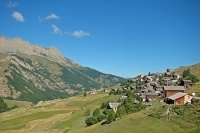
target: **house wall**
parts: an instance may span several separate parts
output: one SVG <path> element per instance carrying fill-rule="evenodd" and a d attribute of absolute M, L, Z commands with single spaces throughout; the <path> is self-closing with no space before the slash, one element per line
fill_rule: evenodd
<path fill-rule="evenodd" d="M 113 110 L 116 114 L 117 111 L 117 108 L 113 108 Z"/>
<path fill-rule="evenodd" d="M 184 104 L 188 102 L 186 101 L 191 101 L 192 97 L 191 95 L 185 95 L 184 98 Z"/>
<path fill-rule="evenodd" d="M 187 103 L 187 101 L 191 101 L 192 97 L 193 96 L 191 96 L 187 94 L 188 95 L 186 95 L 175 100 L 174 99 L 174 104 L 177 105 L 182 105 Z"/>
<path fill-rule="evenodd" d="M 190 83 L 192 82 L 189 82 L 185 81 L 184 84 L 185 89 L 186 87 L 190 86 Z"/>
<path fill-rule="evenodd" d="M 184 96 L 177 99 L 174 100 L 174 104 L 177 105 L 183 105 L 184 103 L 184 97 Z"/>
<path fill-rule="evenodd" d="M 173 95 L 179 92 L 185 92 L 182 90 L 183 91 L 179 90 L 166 90 L 165 93 L 165 97 L 168 97 Z"/>

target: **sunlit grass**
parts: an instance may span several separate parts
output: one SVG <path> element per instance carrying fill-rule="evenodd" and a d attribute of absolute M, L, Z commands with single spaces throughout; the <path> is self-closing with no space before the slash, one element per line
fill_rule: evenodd
<path fill-rule="evenodd" d="M 14 100 L 4 99 L 4 102 L 7 103 L 8 106 L 10 107 L 16 105 L 19 107 L 27 107 L 31 106 L 32 103 L 31 102 L 23 101 Z"/>
<path fill-rule="evenodd" d="M 26 123 L 33 120 L 42 119 L 47 118 L 56 114 L 68 113 L 64 110 L 59 110 L 57 111 L 43 111 L 28 115 L 19 117 L 16 118 L 3 121 L 0 121 L 0 131 L 13 130 L 21 129 L 21 128 L 25 127 Z"/>

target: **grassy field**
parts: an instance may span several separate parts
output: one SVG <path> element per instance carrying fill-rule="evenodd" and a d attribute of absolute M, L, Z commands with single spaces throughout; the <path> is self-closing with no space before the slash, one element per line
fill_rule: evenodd
<path fill-rule="evenodd" d="M 10 107 L 16 105 L 19 107 L 30 107 L 32 103 L 30 102 L 22 101 L 12 100 L 4 99 L 4 102 L 7 103 L 8 106 Z"/>
<path fill-rule="evenodd" d="M 188 66 L 180 67 L 174 70 L 176 72 L 180 74 L 182 74 L 183 71 L 188 69 L 189 67 L 192 75 L 193 74 L 198 77 L 199 80 L 200 78 L 200 63 L 190 66 Z"/>
<path fill-rule="evenodd" d="M 85 128 L 85 127 L 75 131 L 69 131 L 69 133 L 75 132 L 88 133 L 90 132 L 95 133 L 130 133 L 134 132 L 139 133 L 154 133 L 158 132 L 166 133 L 170 133 L 174 132 L 179 133 L 177 132 L 182 132 L 182 130 L 180 127 L 166 121 L 146 116 L 143 112 L 138 112 L 124 117 L 124 118 L 118 120 L 108 125 L 101 125 L 101 123 L 94 125 L 90 127 Z"/>
<path fill-rule="evenodd" d="M 85 122 L 86 118 L 84 115 L 85 110 L 88 109 L 95 109 L 96 107 L 100 107 L 101 103 L 106 101 L 108 100 L 112 101 L 116 101 L 119 97 L 111 96 L 105 93 L 103 94 L 92 95 L 85 97 L 81 96 L 71 97 L 67 99 L 60 99 L 49 101 L 44 102 L 44 103 L 33 106 L 29 106 L 32 103 L 13 100 L 5 100 L 6 103 L 10 106 L 14 105 L 18 105 L 20 107 L 19 108 L 6 112 L 0 114 L 0 132 L 36 132 L 40 131 L 45 132 L 63 132 L 68 130 L 69 129 L 71 130 L 76 129 L 80 127 L 85 127 Z"/>
<path fill-rule="evenodd" d="M 190 128 L 192 129 L 197 128 L 193 122 L 185 120 L 186 119 L 191 120 L 185 116 L 184 119 L 178 117 L 171 120 L 173 121 L 167 121 L 163 118 L 159 119 L 146 115 L 143 111 L 125 116 L 120 119 L 109 124 L 101 125 L 103 121 L 89 127 L 86 127 L 85 121 L 88 116 L 84 116 L 84 112 L 88 109 L 92 111 L 96 108 L 100 107 L 101 103 L 109 100 L 113 102 L 117 101 L 120 96 L 118 95 L 108 95 L 106 92 L 101 94 L 89 95 L 86 98 L 81 95 L 64 99 L 60 99 L 49 101 L 33 106 L 29 106 L 30 103 L 7 100 L 6 101 L 10 106 L 14 104 L 20 105 L 20 108 L 15 109 L 11 111 L 2 113 L 0 115 L 0 132 L 7 133 L 17 133 L 28 132 L 33 133 L 37 132 L 52 133 L 86 133 L 90 132 L 95 133 L 113 133 L 111 132 L 120 133 L 127 133 L 131 132 L 146 133 L 146 132 L 151 133 L 159 132 L 166 133 L 170 133 L 174 132 L 179 133 L 186 132 L 190 132 Z"/>
<path fill-rule="evenodd" d="M 186 92 L 189 93 L 195 93 L 196 96 L 200 97 L 200 83 L 196 83 L 193 87 L 190 87 L 186 89 Z"/>
<path fill-rule="evenodd" d="M 7 120 L 3 121 L 0 122 L 0 126 L 1 128 L 0 130 L 3 131 L 16 129 L 20 129 L 24 127 L 25 127 L 25 126 L 27 122 L 39 119 L 44 119 L 57 114 L 68 113 L 64 110 L 61 110 L 57 111 L 43 111 L 35 113 L 28 115 L 23 116 L 12 119 Z"/>

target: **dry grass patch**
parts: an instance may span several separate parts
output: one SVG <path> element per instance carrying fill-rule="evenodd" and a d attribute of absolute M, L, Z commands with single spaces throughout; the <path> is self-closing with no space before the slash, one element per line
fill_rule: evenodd
<path fill-rule="evenodd" d="M 13 130 L 13 129 L 15 130 L 19 129 L 24 128 L 27 122 L 39 119 L 44 119 L 52 116 L 56 114 L 70 113 L 65 111 L 67 110 L 59 110 L 57 111 L 43 111 L 32 114 L 19 117 L 15 118 L 11 119 L 13 118 L 6 120 L 1 120 L 0 123 L 0 131 Z"/>
<path fill-rule="evenodd" d="M 8 106 L 10 107 L 16 105 L 19 107 L 30 107 L 32 103 L 31 102 L 23 101 L 14 100 L 4 99 L 4 102 L 7 103 Z"/>

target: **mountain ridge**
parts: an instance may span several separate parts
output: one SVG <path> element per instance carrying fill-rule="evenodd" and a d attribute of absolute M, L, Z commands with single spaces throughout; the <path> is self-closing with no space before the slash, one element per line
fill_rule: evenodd
<path fill-rule="evenodd" d="M 18 52 L 24 53 L 28 55 L 34 55 L 41 56 L 50 60 L 53 60 L 59 63 L 64 63 L 66 65 L 70 65 L 66 63 L 66 60 L 72 64 L 74 64 L 78 66 L 80 66 L 80 64 L 74 62 L 74 61 L 63 56 L 56 47 L 46 48 L 42 46 L 38 45 L 32 45 L 27 41 L 25 41 L 20 38 L 8 39 L 4 37 L 0 37 L 0 52 L 5 53 L 12 54 L 16 54 Z"/>
<path fill-rule="evenodd" d="M 45 48 L 41 46 L 36 45 L 32 45 L 26 41 L 18 38 L 12 39 L 7 39 L 4 37 L 0 37 L 0 78 L 3 80 L 0 80 L 0 96 L 8 98 L 34 102 L 35 103 L 41 100 L 49 100 L 59 98 L 64 98 L 73 95 L 81 93 L 84 91 L 92 91 L 90 90 L 105 88 L 119 84 L 125 81 L 125 79 L 121 77 L 109 74 L 105 74 L 94 69 L 88 67 L 84 67 L 72 60 L 65 57 L 55 48 Z"/>

